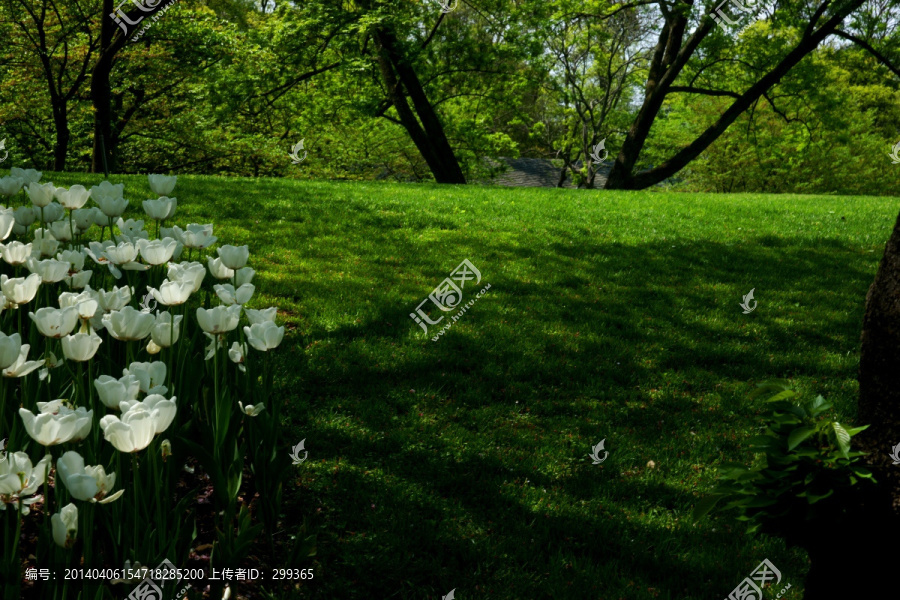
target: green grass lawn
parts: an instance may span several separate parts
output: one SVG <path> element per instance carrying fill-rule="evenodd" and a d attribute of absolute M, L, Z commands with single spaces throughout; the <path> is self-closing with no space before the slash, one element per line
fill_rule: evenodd
<path fill-rule="evenodd" d="M 285 519 L 294 523 L 309 515 L 319 528 L 318 556 L 297 568 L 313 568 L 315 577 L 299 586 L 298 599 L 437 600 L 455 588 L 457 599 L 527 600 L 704 599 L 724 597 L 766 557 L 793 587 L 783 598 L 801 598 L 807 560 L 775 538 L 749 537 L 726 516 L 691 523 L 691 507 L 711 488 L 721 461 L 751 462 L 747 439 L 761 431 L 763 399 L 747 400 L 755 382 L 774 377 L 789 378 L 806 395 L 822 394 L 835 403 L 835 420 L 854 422 L 860 330 L 866 294 L 897 213 L 898 201 L 890 198 L 684 194 L 311 182 L 179 176 L 177 223 L 212 222 L 221 241 L 250 245 L 259 308 L 277 304 L 290 332 L 278 352 L 280 393 L 290 402 L 289 440 L 305 439 L 309 457 L 286 489 Z M 478 268 L 491 289 L 436 343 L 408 315 L 466 257 Z M 135 202 L 151 197 L 145 177 L 112 176 Z M 94 185 L 101 176 L 47 174 L 44 181 Z M 604 437 L 609 458 L 594 466 L 587 453 Z M 746 316 L 737 304 L 752 287 L 759 307 Z"/>

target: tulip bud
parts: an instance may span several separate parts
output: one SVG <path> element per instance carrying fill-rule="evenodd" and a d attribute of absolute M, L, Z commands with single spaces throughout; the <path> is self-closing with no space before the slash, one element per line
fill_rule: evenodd
<path fill-rule="evenodd" d="M 167 458 L 172 455 L 172 450 L 170 441 L 168 439 L 164 439 L 161 443 L 161 452 L 162 458 L 165 462 Z"/>

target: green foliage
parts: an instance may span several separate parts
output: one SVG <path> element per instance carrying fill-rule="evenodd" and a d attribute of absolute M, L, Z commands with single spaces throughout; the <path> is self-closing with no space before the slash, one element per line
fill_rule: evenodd
<path fill-rule="evenodd" d="M 869 426 L 847 428 L 839 423 L 825 418 L 825 412 L 833 406 L 820 395 L 805 402 L 795 401 L 797 393 L 789 388 L 786 382 L 777 380 L 760 383 L 751 398 L 775 392 L 768 402 L 770 406 L 767 415 L 768 426 L 764 434 L 750 439 L 753 452 L 765 454 L 761 465 L 750 467 L 734 463 L 722 465 L 721 481 L 712 494 L 699 502 L 694 511 L 695 520 L 707 515 L 720 501 L 725 503 L 720 509 L 738 511 L 737 520 L 749 522 L 749 532 L 761 531 L 793 539 L 811 522 L 820 527 L 846 512 L 847 500 L 861 481 L 874 482 L 871 472 L 860 464 L 859 458 L 865 453 L 851 451 L 851 438 Z"/>

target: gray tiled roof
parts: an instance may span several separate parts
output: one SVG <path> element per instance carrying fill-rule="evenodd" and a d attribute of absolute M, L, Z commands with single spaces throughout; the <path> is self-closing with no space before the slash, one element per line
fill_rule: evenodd
<path fill-rule="evenodd" d="M 512 158 L 500 157 L 495 159 L 485 158 L 485 162 L 492 167 L 505 167 L 505 170 L 491 179 L 478 182 L 498 185 L 516 187 L 557 187 L 563 164 L 562 160 L 558 159 L 526 158 Z M 594 183 L 596 188 L 603 188 L 612 165 L 610 161 L 599 166 Z M 569 188 L 575 188 L 568 173 L 562 187 Z M 581 161 L 575 162 L 576 168 L 581 168 Z"/>

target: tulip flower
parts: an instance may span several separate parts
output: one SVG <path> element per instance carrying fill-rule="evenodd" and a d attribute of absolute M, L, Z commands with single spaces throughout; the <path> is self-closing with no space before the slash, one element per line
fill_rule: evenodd
<path fill-rule="evenodd" d="M 255 286 L 251 284 L 245 284 L 241 286 L 236 290 L 230 283 L 223 285 L 215 285 L 214 289 L 217 295 L 222 302 L 227 305 L 237 304 L 242 305 L 248 302 L 251 298 L 255 290 Z"/>
<path fill-rule="evenodd" d="M 23 180 L 14 176 L 8 176 L 0 178 L 0 195 L 10 198 L 20 192 L 24 184 Z"/>
<path fill-rule="evenodd" d="M 243 330 L 250 345 L 260 351 L 266 351 L 278 347 L 283 339 L 284 333 L 284 327 L 279 327 L 273 322 L 268 321 L 257 324 L 249 326 L 245 326 Z"/>
<path fill-rule="evenodd" d="M 129 453 L 137 452 L 147 447 L 157 433 L 161 433 L 171 424 L 176 412 L 174 399 L 166 400 L 160 396 L 149 396 L 143 403 L 123 401 L 120 405 L 124 409 L 121 418 L 114 415 L 106 415 L 99 421 L 106 439 L 120 452 Z"/>
<path fill-rule="evenodd" d="M 251 325 L 269 321 L 274 322 L 277 314 L 277 307 L 270 307 L 263 310 L 259 310 L 244 308 L 244 311 Z"/>
<path fill-rule="evenodd" d="M 241 246 L 226 245 L 216 249 L 223 264 L 226 268 L 234 270 L 239 269 L 245 266 L 249 257 L 249 249 L 247 245 Z"/>
<path fill-rule="evenodd" d="M 172 315 L 168 312 L 160 312 L 157 315 L 155 324 L 151 331 L 151 338 L 154 344 L 161 348 L 170 347 L 178 340 L 180 332 L 180 324 L 183 318 L 181 315 L 176 315 L 173 326 L 172 319 Z"/>
<path fill-rule="evenodd" d="M 14 333 L 8 336 L 4 333 L 0 332 L 0 369 L 7 369 L 15 363 L 19 356 L 22 347 L 20 333 Z"/>
<path fill-rule="evenodd" d="M 247 347 L 246 343 L 240 345 L 238 342 L 234 342 L 228 352 L 229 359 L 238 365 L 239 370 L 242 372 L 247 372 L 244 363 L 247 351 Z"/>
<path fill-rule="evenodd" d="M 28 361 L 27 356 L 30 349 L 30 344 L 22 344 L 19 353 L 19 355 L 15 362 L 2 371 L 2 375 L 6 377 L 15 378 L 23 377 L 44 365 L 44 361 Z"/>
<path fill-rule="evenodd" d="M 101 504 L 106 504 L 113 501 L 122 495 L 124 490 L 109 495 L 116 482 L 116 472 L 107 475 L 102 465 L 92 466 L 85 466 L 83 457 L 75 451 L 67 451 L 57 462 L 56 466 L 59 477 L 73 498 L 83 501 L 99 502 Z"/>
<path fill-rule="evenodd" d="M 171 217 L 174 213 L 177 203 L 177 198 L 160 197 L 158 200 L 144 200 L 143 207 L 148 216 L 152 219 L 158 221 L 162 221 Z"/>
<path fill-rule="evenodd" d="M 41 500 L 41 496 L 32 496 L 44 483 L 51 457 L 48 453 L 38 463 L 33 466 L 27 453 L 23 452 L 7 453 L 5 460 L 0 460 L 0 509 L 5 509 L 7 504 L 22 505 L 22 514 L 26 516 L 29 512 L 28 505 Z"/>
<path fill-rule="evenodd" d="M 136 377 L 139 381 L 140 390 L 145 393 L 152 394 L 165 394 L 166 392 L 163 383 L 165 383 L 167 370 L 166 363 L 159 361 L 154 362 L 132 362 L 129 367 L 123 370 L 123 376 L 130 375 Z"/>
<path fill-rule="evenodd" d="M 153 192 L 159 196 L 166 196 L 173 191 L 177 181 L 177 176 L 167 176 L 159 174 L 149 174 L 148 177 L 150 187 Z"/>
<path fill-rule="evenodd" d="M 10 173 L 11 176 L 23 180 L 23 185 L 27 185 L 31 183 L 37 183 L 42 178 L 42 173 L 37 171 L 34 169 L 24 169 L 16 167 L 12 167 Z"/>
<path fill-rule="evenodd" d="M 58 221 L 60 222 L 55 222 L 50 225 L 49 230 L 53 237 L 60 241 L 67 242 L 72 240 L 74 236 L 69 222 L 65 221 Z"/>
<path fill-rule="evenodd" d="M 172 238 L 164 238 L 151 241 L 145 240 L 138 240 L 137 244 L 142 258 L 148 263 L 152 265 L 159 265 L 169 261 L 177 248 L 178 242 Z"/>
<path fill-rule="evenodd" d="M 94 208 L 81 208 L 73 211 L 72 213 L 73 219 L 77 229 L 85 231 L 95 224 L 94 213 Z"/>
<path fill-rule="evenodd" d="M 124 184 L 112 185 L 108 181 L 104 181 L 98 186 L 91 187 L 91 197 L 106 217 L 114 218 L 121 216 L 124 212 L 128 205 L 128 201 L 123 198 L 124 188 Z"/>
<path fill-rule="evenodd" d="M 39 275 L 43 283 L 56 283 L 63 280 L 69 274 L 70 264 L 68 261 L 61 261 L 54 259 L 36 260 L 33 257 L 26 261 L 26 267 L 35 274 Z"/>
<path fill-rule="evenodd" d="M 243 405 L 239 400 L 239 406 L 242 412 L 243 412 L 249 416 L 254 417 L 261 413 L 265 408 L 264 404 L 260 403 L 256 405 Z"/>
<path fill-rule="evenodd" d="M 56 544 L 65 549 L 69 548 L 74 544 L 77 533 L 78 525 L 78 512 L 77 507 L 72 503 L 70 503 L 62 508 L 60 512 L 52 515 L 51 520 L 53 538 Z"/>
<path fill-rule="evenodd" d="M 0 241 L 7 239 L 11 232 L 16 222 L 15 219 L 15 213 L 13 209 L 5 209 L 0 206 Z"/>
<path fill-rule="evenodd" d="M 9 278 L 5 275 L 0 275 L 0 290 L 9 302 L 19 305 L 25 304 L 31 301 L 34 297 L 41 282 L 41 275 L 34 273 L 25 278 Z"/>
<path fill-rule="evenodd" d="M 235 329 L 238 325 L 241 312 L 241 307 L 237 305 L 229 306 L 218 306 L 208 310 L 201 307 L 197 309 L 197 319 L 200 326 L 205 332 L 212 334 L 221 334 Z"/>
<path fill-rule="evenodd" d="M 65 250 L 57 254 L 56 259 L 62 261 L 70 262 L 70 271 L 80 271 L 84 269 L 85 254 L 78 250 Z"/>
<path fill-rule="evenodd" d="M 110 291 L 102 290 L 97 291 L 100 306 L 105 312 L 120 311 L 129 304 L 132 298 L 132 290 L 127 286 L 113 287 Z"/>
<path fill-rule="evenodd" d="M 27 227 L 33 224 L 36 219 L 34 212 L 29 206 L 22 206 L 14 210 L 14 216 L 17 224 Z"/>
<path fill-rule="evenodd" d="M 61 340 L 62 347 L 64 356 L 68 359 L 78 362 L 83 362 L 92 359 L 98 350 L 102 340 L 97 334 L 93 332 L 87 333 L 78 333 L 74 335 L 68 335 Z"/>
<path fill-rule="evenodd" d="M 64 280 L 71 289 L 84 289 L 88 284 L 92 275 L 92 270 L 84 270 L 86 271 L 81 271 L 69 276 L 65 277 Z"/>
<path fill-rule="evenodd" d="M 66 308 L 72 306 L 77 308 L 81 318 L 91 318 L 99 306 L 98 293 L 88 287 L 82 292 L 78 293 L 68 292 L 64 292 L 59 295 L 59 303 L 61 308 Z"/>
<path fill-rule="evenodd" d="M 43 224 L 50 224 L 59 221 L 65 216 L 65 210 L 61 205 L 55 202 L 51 202 L 46 206 L 42 208 L 36 207 L 36 206 L 32 208 L 36 219 L 40 219 Z"/>
<path fill-rule="evenodd" d="M 57 192 L 56 196 L 62 206 L 67 209 L 73 210 L 82 208 L 90 197 L 91 192 L 81 185 L 75 185 L 67 190 L 60 188 Z"/>
<path fill-rule="evenodd" d="M 208 265 L 210 273 L 217 279 L 231 279 L 234 275 L 234 270 L 230 269 L 225 266 L 220 258 L 213 258 L 211 255 L 208 259 Z"/>
<path fill-rule="evenodd" d="M 94 381 L 95 388 L 102 403 L 109 408 L 119 410 L 121 401 L 127 401 L 136 400 L 141 390 L 140 382 L 138 378 L 131 374 L 127 374 L 118 380 L 108 375 L 102 375 Z"/>
<path fill-rule="evenodd" d="M 19 412 L 26 430 L 30 437 L 42 445 L 49 446 L 72 441 L 79 441 L 89 434 L 92 422 L 93 411 L 80 407 L 74 410 L 64 405 L 62 400 L 55 400 L 51 402 L 37 402 L 40 412 L 36 415 L 24 408 L 20 408 Z"/>
<path fill-rule="evenodd" d="M 107 331 L 115 338 L 121 341 L 134 341 L 143 339 L 147 337 L 155 323 L 154 315 L 137 310 L 130 306 L 126 306 L 120 310 L 103 315 L 102 322 Z"/>
<path fill-rule="evenodd" d="M 144 220 L 138 220 L 136 221 L 132 219 L 124 220 L 120 217 L 116 223 L 120 230 L 122 235 L 127 238 L 131 243 L 135 243 L 139 239 L 149 239 L 149 235 L 147 231 L 144 230 Z"/>
<path fill-rule="evenodd" d="M 26 190 L 29 197 L 34 206 L 39 207 L 46 207 L 53 199 L 56 187 L 51 183 L 41 184 L 35 183 L 28 184 Z"/>
<path fill-rule="evenodd" d="M 173 228 L 175 230 L 177 238 L 183 243 L 185 247 L 191 248 L 202 249 L 211 245 L 217 241 L 216 237 L 212 235 L 214 225 L 210 224 L 203 225 L 197 224 L 188 224 L 184 231 L 177 226 Z"/>
<path fill-rule="evenodd" d="M 32 242 L 33 248 L 32 252 L 33 256 L 40 256 L 51 257 L 56 255 L 60 243 L 48 232 L 41 229 L 38 229 L 35 233 L 33 243 Z"/>
<path fill-rule="evenodd" d="M 172 281 L 188 282 L 192 285 L 191 293 L 196 293 L 200 288 L 206 273 L 206 270 L 200 262 L 183 262 L 181 263 L 170 263 L 168 266 L 168 279 Z"/>
<path fill-rule="evenodd" d="M 249 267 L 243 267 L 243 268 L 236 270 L 234 276 L 235 280 L 235 284 L 238 288 L 246 284 L 250 284 L 255 274 L 255 270 Z"/>
<path fill-rule="evenodd" d="M 42 335 L 53 338 L 59 339 L 69 335 L 78 323 L 78 310 L 74 307 L 59 309 L 44 307 L 35 312 L 29 312 L 29 317 L 35 324 Z"/>

